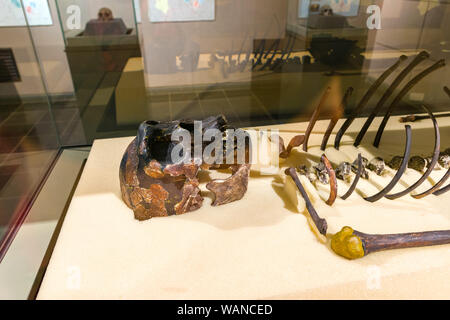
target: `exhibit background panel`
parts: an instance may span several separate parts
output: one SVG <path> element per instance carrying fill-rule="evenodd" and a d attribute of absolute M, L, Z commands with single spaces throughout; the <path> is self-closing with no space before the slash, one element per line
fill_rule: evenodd
<path fill-rule="evenodd" d="M 196 21 L 205 21 L 214 20 L 215 6 L 215 0 L 148 0 L 149 6 L 149 10 L 148 14 L 151 22 L 155 22 Z"/>
<path fill-rule="evenodd" d="M 31 26 L 30 28 L 34 41 L 35 46 L 43 71 L 44 78 L 50 95 L 55 96 L 69 96 L 73 95 L 74 91 L 72 79 L 65 51 L 64 41 L 61 29 L 58 20 L 58 15 L 55 0 L 51 0 L 48 2 L 51 15 L 52 25 L 40 26 Z M 37 98 L 42 99 L 42 85 L 38 79 L 38 72 L 39 68 L 38 63 L 34 58 L 33 48 L 29 40 L 29 31 L 26 26 L 6 27 L 0 27 L 0 48 L 12 48 L 20 72 L 22 76 L 22 81 L 14 83 L 19 94 L 25 99 L 33 99 Z M 8 90 L 4 84 L 0 84 L 0 97 L 8 97 Z"/>
<path fill-rule="evenodd" d="M 161 22 L 157 23 L 150 22 L 149 19 L 143 19 L 141 29 L 142 34 L 141 45 L 144 58 L 147 88 L 151 88 L 171 86 L 185 86 L 201 84 L 209 84 L 214 85 L 218 81 L 213 71 L 196 74 L 188 72 L 174 74 L 174 68 L 170 67 L 178 57 L 196 51 L 201 55 L 199 65 L 200 70 L 203 65 L 202 58 L 214 53 L 232 50 L 246 52 L 253 49 L 254 41 L 258 39 L 276 39 L 285 37 L 287 18 L 287 0 L 276 1 L 266 0 L 215 0 L 215 20 L 209 21 Z M 149 10 L 148 1 L 141 1 L 141 10 L 143 14 Z M 243 81 L 250 81 L 252 72 L 246 71 L 241 74 Z M 203 61 L 206 66 L 208 61 Z"/>
<path fill-rule="evenodd" d="M 29 26 L 50 25 L 54 24 L 52 18 L 47 0 L 21 0 L 0 0 L 0 27 L 26 26 L 28 21 Z M 27 16 L 27 21 L 23 13 L 22 4 L 23 2 Z"/>
<path fill-rule="evenodd" d="M 132 0 L 110 0 L 106 1 L 102 0 L 91 0 L 87 1 L 83 0 L 57 0 L 62 24 L 65 32 L 71 30 L 80 30 L 84 29 L 87 22 L 92 19 L 97 19 L 98 12 L 101 8 L 106 7 L 112 10 L 114 18 L 121 18 L 124 22 L 127 28 L 135 28 L 135 15 L 133 11 L 133 5 Z M 70 10 L 72 5 L 80 9 L 80 16 L 79 25 L 76 23 L 72 23 L 74 11 Z"/>

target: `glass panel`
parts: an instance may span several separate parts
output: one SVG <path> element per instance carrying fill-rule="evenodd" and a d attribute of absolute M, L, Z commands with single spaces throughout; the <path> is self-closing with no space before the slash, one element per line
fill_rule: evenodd
<path fill-rule="evenodd" d="M 134 7 L 135 1 L 128 0 L 102 1 L 56 0 L 65 48 L 66 49 L 59 51 L 66 56 L 68 81 L 73 87 L 76 100 L 75 116 L 71 127 L 66 129 L 66 135 L 61 135 L 61 144 L 66 145 L 79 145 L 92 143 L 93 138 L 114 135 L 115 125 L 115 105 L 116 93 L 123 71 L 135 68 L 132 64 L 134 57 L 141 57 L 136 20 L 136 14 Z M 144 87 L 137 79 L 137 83 L 127 83 L 128 88 L 125 93 L 127 100 L 133 97 L 133 91 Z M 125 67 L 130 60 L 130 65 Z"/>
<path fill-rule="evenodd" d="M 58 32 L 57 17 L 48 16 L 49 10 L 46 1 L 21 1 L 1 0 L 2 13 L 0 15 L 0 261 L 17 229 L 21 224 L 33 199 L 58 152 L 59 148 L 58 137 L 50 110 L 47 90 L 42 67 L 38 58 L 38 54 L 44 54 L 49 60 L 51 51 L 43 52 L 46 42 L 41 40 L 48 39 L 52 30 Z M 34 45 L 37 40 L 41 47 Z M 56 64 L 48 68 L 58 68 Z M 27 12 L 26 18 L 23 12 Z"/>
<path fill-rule="evenodd" d="M 332 88 L 321 117 L 328 117 L 335 112 L 348 88 L 353 87 L 353 93 L 344 108 L 344 116 L 348 116 L 377 78 L 403 55 L 409 58 L 388 77 L 368 102 L 360 116 L 367 116 L 376 105 L 393 81 L 419 52 L 425 50 L 431 55 L 403 79 L 381 108 L 386 108 L 408 81 L 437 61 L 449 56 L 448 19 L 450 5 L 447 1 L 427 0 L 283 0 L 279 1 L 265 0 L 108 0 L 55 0 L 61 32 L 45 39 L 55 42 L 51 54 L 67 62 L 59 69 L 44 68 L 50 77 L 56 79 L 57 86 L 73 89 L 73 101 L 63 103 L 74 113 L 70 123 L 60 119 L 54 102 L 55 116 L 63 145 L 91 144 L 94 139 L 128 135 L 134 135 L 138 124 L 145 120 L 166 120 L 184 118 L 201 118 L 221 113 L 235 126 L 267 125 L 308 119 L 327 87 Z M 428 75 L 408 91 L 395 108 L 394 113 L 413 113 L 423 103 L 429 104 L 434 112 L 445 110 L 449 99 L 442 89 L 449 79 L 448 67 L 442 67 Z"/>

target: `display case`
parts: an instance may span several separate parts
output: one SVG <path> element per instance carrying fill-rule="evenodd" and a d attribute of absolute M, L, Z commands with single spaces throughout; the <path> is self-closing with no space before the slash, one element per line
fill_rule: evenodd
<path fill-rule="evenodd" d="M 47 24 L 26 28 L 37 45 L 33 46 L 45 83 L 54 93 L 47 96 L 61 147 L 76 148 L 89 146 L 89 158 L 80 168 L 51 245 L 33 296 L 39 299 L 340 299 L 449 298 L 450 192 L 450 35 L 450 2 L 438 0 L 100 0 L 56 0 L 48 4 L 54 29 Z M 27 80 L 27 70 L 17 61 L 19 72 L 7 81 Z M 57 88 L 73 82 L 73 96 L 63 95 Z M 61 41 L 49 44 L 44 40 L 56 28 Z M 64 62 L 67 58 L 67 79 L 59 76 Z M 57 117 L 68 109 L 74 110 L 69 119 Z M 14 69 L 10 58 L 1 71 Z"/>

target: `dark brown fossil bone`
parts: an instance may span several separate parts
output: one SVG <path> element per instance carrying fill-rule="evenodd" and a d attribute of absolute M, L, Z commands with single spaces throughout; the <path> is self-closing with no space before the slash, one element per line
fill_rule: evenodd
<path fill-rule="evenodd" d="M 427 160 L 424 158 L 420 156 L 414 156 L 412 157 L 411 157 L 408 163 L 408 168 L 410 168 L 420 172 L 422 172 L 427 165 Z M 434 170 L 434 169 L 435 168 L 431 169 Z"/>
<path fill-rule="evenodd" d="M 207 184 L 206 188 L 211 191 L 215 194 L 215 199 L 212 205 L 217 206 L 229 203 L 235 201 L 241 200 L 245 194 L 247 190 L 248 181 L 250 170 L 250 164 L 242 164 L 244 165 L 232 166 L 233 175 L 225 180 L 216 180 L 212 181 Z"/>
<path fill-rule="evenodd" d="M 374 82 L 360 101 L 352 113 L 350 117 L 346 119 L 346 120 L 339 130 L 336 136 L 334 145 L 336 149 L 339 149 L 341 140 L 346 131 L 350 126 L 353 122 L 356 117 L 360 114 L 382 83 L 398 68 L 402 61 L 406 60 L 408 58 L 404 55 L 399 57 L 397 62 L 388 69 Z"/>
<path fill-rule="evenodd" d="M 375 202 L 379 200 L 386 195 L 393 189 L 400 179 L 407 167 L 410 155 L 411 149 L 411 127 L 408 125 L 405 126 L 406 132 L 406 146 L 401 166 L 391 181 L 386 187 L 376 194 L 372 196 L 364 198 L 370 202 Z"/>
<path fill-rule="evenodd" d="M 330 185 L 330 193 L 329 198 L 326 202 L 329 206 L 333 205 L 336 199 L 337 195 L 337 181 L 335 172 L 330 162 L 324 153 L 321 158 L 321 160 L 325 166 L 327 172 L 329 177 Z"/>
<path fill-rule="evenodd" d="M 403 191 L 395 194 L 387 195 L 386 194 L 386 198 L 393 200 L 401 197 L 405 195 L 410 193 L 420 186 L 428 177 L 434 169 L 435 165 L 437 164 L 440 153 L 440 132 L 438 124 L 433 114 L 429 108 L 425 106 L 422 106 L 429 115 L 433 123 L 435 133 L 435 137 L 434 150 L 431 162 L 429 166 L 425 172 L 419 180 L 415 183 Z"/>
<path fill-rule="evenodd" d="M 369 175 L 366 169 L 369 162 L 367 158 L 363 157 L 362 158 L 362 163 L 361 178 L 366 179 L 366 180 L 369 179 Z M 352 171 L 356 174 L 358 171 L 358 157 L 352 164 Z"/>
<path fill-rule="evenodd" d="M 428 68 L 423 71 L 406 84 L 405 86 L 392 102 L 387 110 L 378 130 L 376 136 L 374 140 L 373 145 L 378 148 L 383 132 L 392 113 L 394 109 L 398 106 L 400 102 L 412 88 L 424 78 L 428 75 L 437 70 L 445 66 L 445 60 L 441 59 Z"/>
<path fill-rule="evenodd" d="M 441 179 L 439 182 L 438 182 L 432 187 L 426 191 L 423 192 L 419 194 L 413 195 L 412 196 L 416 199 L 420 199 L 425 197 L 438 191 L 444 184 L 448 179 L 450 176 L 450 169 L 448 169 L 446 173 Z"/>
<path fill-rule="evenodd" d="M 303 151 L 307 152 L 308 150 L 308 141 L 314 127 L 317 121 L 320 114 L 322 108 L 332 88 L 328 87 L 327 87 L 318 105 L 314 111 L 308 125 L 307 130 L 305 134 L 305 139 L 303 145 Z"/>
<path fill-rule="evenodd" d="M 290 168 L 285 171 L 286 175 L 290 176 L 292 178 L 300 192 L 305 201 L 306 205 L 306 207 L 315 225 L 318 230 L 322 235 L 326 235 L 327 229 L 327 222 L 324 218 L 320 218 L 310 200 L 304 188 L 299 179 L 295 168 Z"/>
<path fill-rule="evenodd" d="M 449 191 L 450 191 L 450 184 L 445 187 L 439 190 L 434 192 L 433 194 L 437 196 L 439 196 Z"/>
<path fill-rule="evenodd" d="M 288 158 L 293 148 L 301 146 L 304 142 L 305 136 L 303 135 L 298 135 L 293 137 L 286 148 L 284 142 L 283 138 L 281 136 L 274 134 L 273 134 L 268 138 L 272 141 L 273 141 L 272 137 L 276 137 L 278 138 L 279 146 L 279 156 L 284 159 Z"/>
<path fill-rule="evenodd" d="M 389 98 L 395 90 L 412 70 L 420 63 L 429 57 L 429 54 L 425 51 L 423 51 L 418 54 L 408 66 L 401 72 L 386 91 L 373 110 L 364 124 L 361 130 L 358 134 L 355 140 L 354 145 L 355 147 L 359 146 L 364 136 L 375 118 L 381 110 L 384 105 Z"/>
<path fill-rule="evenodd" d="M 321 150 L 323 151 L 325 150 L 330 136 L 335 126 L 342 116 L 343 112 L 344 111 L 348 101 L 354 90 L 353 87 L 349 87 L 346 92 L 338 108 L 336 109 L 324 136 L 323 139 L 321 146 Z"/>
<path fill-rule="evenodd" d="M 341 197 L 344 201 L 345 200 L 351 196 L 355 190 L 360 178 L 363 171 L 364 170 L 362 156 L 360 152 L 358 155 L 358 168 L 353 182 L 346 194 Z"/>
<path fill-rule="evenodd" d="M 339 255 L 348 259 L 356 259 L 361 258 L 375 252 L 396 249 L 442 245 L 450 243 L 450 230 L 434 231 L 409 233 L 395 234 L 367 234 L 354 230 L 350 227 L 346 226 L 339 232 L 334 235 L 331 241 L 331 247 L 333 251 Z"/>
<path fill-rule="evenodd" d="M 193 161 L 187 163 L 183 162 L 173 163 L 172 152 L 179 142 L 172 141 L 172 134 L 177 130 L 185 130 L 191 137 L 191 141 L 195 141 L 194 132 L 195 125 L 193 120 L 164 122 L 147 121 L 140 124 L 137 136 L 128 147 L 121 161 L 119 175 L 122 197 L 127 206 L 133 210 L 136 219 L 145 220 L 155 217 L 183 214 L 200 208 L 203 201 L 200 191 L 197 177 L 200 167 L 207 168 L 211 166 L 205 163 L 203 158 L 200 163 Z M 210 185 L 213 192 L 217 190 L 216 199 L 215 205 L 223 204 L 240 199 L 247 189 L 249 164 L 244 164 L 242 168 L 234 164 L 223 166 L 232 168 L 233 174 L 231 178 L 224 180 L 213 180 Z M 226 137 L 227 122 L 223 116 L 209 117 L 202 121 L 202 134 L 209 129 L 216 129 L 222 133 L 222 137 Z M 201 152 L 206 147 L 207 143 L 202 141 Z M 195 152 L 196 145 L 190 150 Z M 245 145 L 247 154 L 249 146 Z M 220 158 L 225 155 L 221 153 Z"/>

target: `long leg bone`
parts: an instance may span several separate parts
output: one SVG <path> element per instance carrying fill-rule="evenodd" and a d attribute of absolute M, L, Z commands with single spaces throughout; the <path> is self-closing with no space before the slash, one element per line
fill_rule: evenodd
<path fill-rule="evenodd" d="M 377 132 L 373 145 L 378 148 L 385 127 L 393 111 L 398 105 L 403 98 L 417 83 L 430 74 L 436 70 L 445 66 L 445 60 L 441 59 L 430 67 L 426 69 L 415 77 L 409 82 L 405 86 L 402 90 L 396 97 L 391 104 L 388 109 Z"/>
<path fill-rule="evenodd" d="M 386 91 L 375 107 L 372 111 L 355 140 L 354 145 L 355 147 L 359 146 L 364 136 L 375 118 L 381 110 L 385 103 L 406 77 L 416 66 L 429 57 L 429 54 L 425 51 L 423 51 L 418 54 L 410 64 L 401 72 Z"/>
<path fill-rule="evenodd" d="M 289 168 L 284 172 L 288 175 L 293 179 L 296 185 L 305 201 L 308 212 L 320 233 L 325 236 L 327 231 L 327 223 L 325 219 L 320 218 L 313 206 L 304 188 L 299 179 L 295 168 Z"/>
<path fill-rule="evenodd" d="M 303 151 L 307 152 L 308 148 L 308 141 L 316 122 L 317 122 L 319 116 L 324 103 L 326 100 L 332 88 L 328 87 L 327 88 L 322 97 L 318 105 L 314 111 L 309 123 L 308 126 L 307 130 L 305 134 L 305 140 L 303 144 Z"/>
<path fill-rule="evenodd" d="M 347 119 L 339 130 L 336 136 L 334 145 L 336 149 L 339 149 L 341 140 L 346 131 L 350 126 L 354 120 L 361 112 L 367 104 L 376 91 L 385 80 L 398 68 L 402 61 L 406 60 L 408 58 L 404 55 L 399 57 L 397 62 L 388 69 L 374 82 L 360 101 L 353 112 L 352 112 L 351 116 Z"/>
<path fill-rule="evenodd" d="M 450 243 L 450 230 L 422 232 L 397 234 L 367 234 L 354 230 L 350 227 L 347 226 L 333 236 L 331 243 L 331 247 L 335 253 L 348 259 L 355 259 L 364 257 L 373 252 L 395 249 L 441 245 Z"/>
<path fill-rule="evenodd" d="M 439 127 L 437 122 L 433 114 L 428 107 L 422 106 L 432 119 L 434 127 L 435 133 L 435 139 L 434 150 L 431 162 L 426 171 L 418 181 L 403 191 L 398 193 L 386 196 L 387 199 L 393 200 L 401 197 L 411 192 L 421 185 L 428 177 L 434 169 L 438 161 L 439 156 L 440 152 L 440 136 Z"/>
<path fill-rule="evenodd" d="M 409 160 L 411 148 L 411 127 L 408 125 L 405 126 L 406 132 L 406 146 L 401 166 L 391 181 L 386 187 L 376 194 L 372 196 L 364 198 L 370 202 L 375 202 L 382 198 L 390 192 L 398 182 L 406 169 Z"/>
<path fill-rule="evenodd" d="M 334 128 L 341 117 L 346 105 L 349 98 L 352 94 L 354 89 L 352 88 L 354 87 L 349 87 L 346 92 L 343 98 L 341 103 L 335 112 L 335 113 L 330 121 L 330 123 L 324 136 L 323 139 L 321 146 L 321 150 L 323 151 L 325 150 L 330 136 Z"/>

